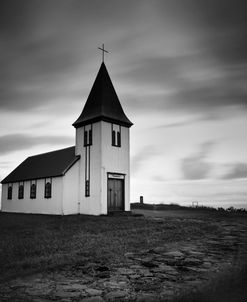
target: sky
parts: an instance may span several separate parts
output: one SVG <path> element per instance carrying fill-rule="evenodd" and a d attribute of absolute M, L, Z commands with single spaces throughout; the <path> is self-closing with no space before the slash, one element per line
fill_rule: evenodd
<path fill-rule="evenodd" d="M 199 205 L 219 207 L 247 207 L 247 8 L 246 1 L 231 0 L 137 0 L 133 1 L 107 0 L 103 1 L 63 0 L 1 0 L 0 7 L 0 180 L 6 176 L 28 156 L 75 145 L 75 129 L 71 126 L 81 112 L 101 64 L 101 53 L 98 49 L 103 43 L 109 52 L 105 58 L 105 63 L 125 113 L 134 124 L 131 128 L 131 202 L 138 202 L 141 194 L 147 203 L 175 203 L 191 205 L 192 201 L 198 201 Z"/>

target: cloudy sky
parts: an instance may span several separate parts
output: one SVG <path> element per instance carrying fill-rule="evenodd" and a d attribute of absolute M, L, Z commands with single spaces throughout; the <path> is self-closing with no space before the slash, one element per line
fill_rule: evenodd
<path fill-rule="evenodd" d="M 18 164 L 28 156 L 73 145 L 75 132 L 71 125 L 79 115 L 86 100 L 101 63 L 101 54 L 97 49 L 103 42 L 110 54 L 106 56 L 106 65 L 124 110 L 134 125 L 131 129 L 131 201 L 138 201 L 139 196 L 143 194 L 145 202 L 158 202 L 188 204 L 196 200 L 202 205 L 247 207 L 247 7 L 246 1 L 231 0 L 151 0 L 132 1 L 108 0 L 51 0 L 1 0 L 0 5 L 0 179 L 4 178 Z"/>

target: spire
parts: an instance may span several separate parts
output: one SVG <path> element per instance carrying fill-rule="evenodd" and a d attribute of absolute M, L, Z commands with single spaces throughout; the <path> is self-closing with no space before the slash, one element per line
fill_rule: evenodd
<path fill-rule="evenodd" d="M 134 124 L 126 117 L 114 88 L 104 62 L 102 62 L 101 66 L 98 73 L 85 105 L 81 114 L 77 120 L 73 124 L 74 127 L 77 128 L 90 123 L 96 122 L 101 120 L 122 125 L 123 126 L 130 127 Z"/>

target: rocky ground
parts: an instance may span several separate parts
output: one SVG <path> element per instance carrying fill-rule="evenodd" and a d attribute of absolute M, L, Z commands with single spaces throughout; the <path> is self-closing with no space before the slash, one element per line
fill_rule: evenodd
<path fill-rule="evenodd" d="M 32 301 L 36 302 L 61 301 L 65 302 L 78 301 L 89 302 L 96 301 L 170 301 L 178 294 L 187 290 L 191 292 L 201 286 L 205 284 L 215 276 L 223 271 L 236 266 L 247 256 L 247 221 L 219 220 L 214 222 L 219 228 L 217 235 L 210 235 L 194 240 L 188 239 L 184 242 L 172 243 L 146 250 L 141 250 L 137 253 L 127 252 L 125 256 L 125 261 L 116 265 L 107 266 L 101 263 L 88 262 L 87 259 L 73 266 L 64 266 L 53 270 L 15 279 L 0 285 L 0 301 Z M 148 218 L 161 220 L 166 218 Z M 182 218 L 176 218 L 178 224 Z"/>

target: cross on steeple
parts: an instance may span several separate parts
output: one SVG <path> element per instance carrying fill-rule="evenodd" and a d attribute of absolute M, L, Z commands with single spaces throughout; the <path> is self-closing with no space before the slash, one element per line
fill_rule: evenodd
<path fill-rule="evenodd" d="M 110 53 L 104 49 L 104 44 L 102 44 L 102 48 L 98 47 L 98 50 L 99 48 L 102 52 L 102 62 L 104 62 L 104 55 L 105 51 L 106 53 Z"/>

